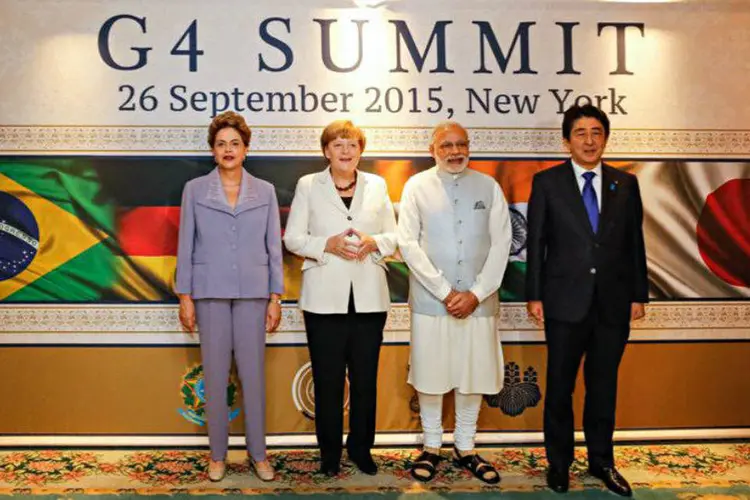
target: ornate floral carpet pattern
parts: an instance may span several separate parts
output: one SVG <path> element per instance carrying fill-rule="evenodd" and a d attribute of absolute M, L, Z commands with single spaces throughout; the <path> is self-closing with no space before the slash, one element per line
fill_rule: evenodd
<path fill-rule="evenodd" d="M 63 495 L 69 497 L 81 495 L 208 495 L 317 494 L 378 494 L 381 498 L 398 497 L 403 493 L 441 496 L 477 492 L 500 493 L 528 493 L 535 498 L 546 492 L 545 483 L 546 460 L 542 448 L 485 448 L 480 452 L 501 471 L 502 481 L 499 486 L 487 487 L 447 459 L 441 462 L 437 477 L 427 486 L 413 480 L 407 472 L 418 451 L 401 449 L 378 449 L 374 454 L 381 471 L 375 476 L 367 476 L 358 471 L 344 458 L 340 476 L 332 479 L 318 473 L 318 453 L 313 450 L 275 450 L 268 453 L 278 472 L 276 481 L 265 483 L 253 476 L 241 450 L 230 450 L 228 474 L 222 482 L 213 483 L 208 480 L 206 472 L 208 453 L 204 451 L 178 450 L 0 450 L 0 495 Z M 636 490 L 636 497 L 653 498 L 652 492 L 662 490 L 671 494 L 660 498 L 700 499 L 721 498 L 750 500 L 750 443 L 728 443 L 720 444 L 622 446 L 616 449 L 617 466 Z M 572 469 L 571 497 L 596 498 L 606 494 L 599 480 L 588 476 L 585 449 L 578 449 Z"/>

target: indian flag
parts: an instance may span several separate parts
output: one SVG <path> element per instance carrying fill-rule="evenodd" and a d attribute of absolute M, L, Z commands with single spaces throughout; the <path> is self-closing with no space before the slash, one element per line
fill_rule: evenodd
<path fill-rule="evenodd" d="M 530 196 L 532 180 L 535 173 L 560 163 L 560 160 L 545 161 L 527 160 L 512 160 L 504 161 L 482 160 L 475 160 L 470 163 L 471 168 L 489 175 L 497 180 L 505 196 L 510 210 L 513 239 L 511 245 L 510 257 L 501 289 L 501 299 L 509 301 L 525 301 L 526 245 L 527 222 L 526 221 L 528 201 Z"/>
<path fill-rule="evenodd" d="M 504 193 L 510 209 L 513 234 L 510 259 L 500 292 L 502 300 L 513 301 L 523 301 L 525 293 L 526 247 L 526 217 L 528 200 L 530 196 L 532 178 L 535 173 L 560 163 L 560 160 L 545 161 L 521 160 L 498 161 L 494 160 L 470 160 L 469 168 L 482 172 L 496 179 Z M 434 165 L 431 158 L 407 160 L 379 160 L 374 163 L 373 171 L 386 179 L 390 197 L 397 208 L 405 181 L 417 172 L 430 168 Z M 403 263 L 393 262 L 388 264 L 392 271 L 389 276 L 392 299 L 406 301 L 407 276 L 408 270 Z M 394 288 L 404 291 L 394 293 Z"/>

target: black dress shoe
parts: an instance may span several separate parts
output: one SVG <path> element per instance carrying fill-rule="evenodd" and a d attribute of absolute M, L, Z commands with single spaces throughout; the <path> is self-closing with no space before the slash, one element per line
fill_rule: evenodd
<path fill-rule="evenodd" d="M 358 455 L 350 455 L 350 459 L 360 471 L 368 475 L 376 475 L 378 471 L 378 468 L 372 457 L 370 453 Z"/>
<path fill-rule="evenodd" d="M 339 461 L 329 461 L 323 460 L 321 464 L 319 471 L 320 473 L 325 475 L 329 477 L 334 477 L 338 475 L 340 471 L 340 465 Z"/>
<path fill-rule="evenodd" d="M 628 497 L 632 497 L 632 490 L 627 480 L 613 467 L 589 467 L 589 474 L 602 480 L 607 488 L 614 493 L 621 496 Z"/>
<path fill-rule="evenodd" d="M 557 493 L 566 493 L 569 488 L 569 471 L 565 469 L 550 467 L 547 473 L 547 484 L 550 489 Z"/>

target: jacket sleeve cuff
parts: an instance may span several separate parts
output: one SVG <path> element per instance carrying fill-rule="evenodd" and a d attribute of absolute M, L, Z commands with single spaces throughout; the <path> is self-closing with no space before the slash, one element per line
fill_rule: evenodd
<path fill-rule="evenodd" d="M 376 253 L 380 254 L 382 259 L 382 256 L 385 252 L 383 247 L 383 243 L 382 238 L 380 235 L 374 235 L 373 238 L 375 241 L 377 248 L 377 252 L 373 252 L 373 254 Z"/>
<path fill-rule="evenodd" d="M 445 300 L 445 298 L 449 295 L 452 290 L 451 286 L 446 282 L 441 285 L 441 286 L 436 295 L 436 296 L 441 302 Z"/>
<path fill-rule="evenodd" d="M 374 235 L 373 238 L 377 246 L 377 250 L 370 253 L 371 257 L 375 263 L 378 263 L 384 259 L 384 255 L 386 252 L 383 246 L 384 245 L 382 237 L 379 235 Z"/>
<path fill-rule="evenodd" d="M 181 278 L 176 278 L 174 282 L 173 292 L 177 295 L 187 294 L 191 294 L 192 290 L 191 289 L 191 279 L 183 275 Z"/>
<path fill-rule="evenodd" d="M 487 294 L 485 290 L 478 286 L 474 286 L 476 287 L 472 287 L 469 291 L 477 298 L 479 303 L 483 302 L 489 295 L 490 294 Z"/>
<path fill-rule="evenodd" d="M 311 253 L 314 259 L 322 263 L 327 263 L 327 255 L 325 252 L 326 241 L 327 241 L 325 237 L 319 237 L 311 241 L 312 251 Z"/>

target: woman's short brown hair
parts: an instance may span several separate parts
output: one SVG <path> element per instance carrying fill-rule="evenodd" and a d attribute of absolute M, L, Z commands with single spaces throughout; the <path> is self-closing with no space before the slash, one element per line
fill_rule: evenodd
<path fill-rule="evenodd" d="M 242 139 L 245 147 L 249 146 L 251 135 L 251 131 L 244 118 L 239 114 L 233 111 L 226 111 L 216 116 L 213 120 L 209 127 L 208 136 L 208 144 L 212 149 L 214 146 L 216 134 L 221 130 L 225 128 L 233 128 L 238 132 Z"/>
<path fill-rule="evenodd" d="M 323 131 L 320 138 L 321 148 L 325 155 L 325 149 L 328 144 L 338 138 L 351 139 L 356 139 L 358 142 L 360 147 L 360 151 L 364 151 L 366 143 L 366 139 L 363 131 L 349 120 L 338 120 L 330 123 Z"/>

